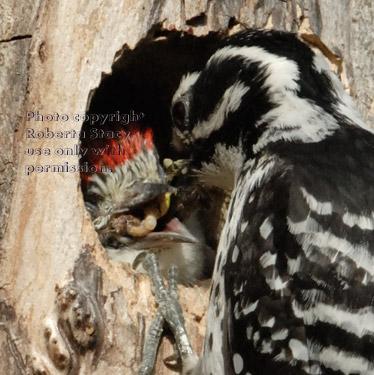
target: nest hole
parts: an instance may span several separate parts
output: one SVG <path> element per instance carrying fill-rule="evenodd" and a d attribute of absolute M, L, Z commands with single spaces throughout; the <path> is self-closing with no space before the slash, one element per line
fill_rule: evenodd
<path fill-rule="evenodd" d="M 85 121 L 82 127 L 82 133 L 86 137 L 81 139 L 81 148 L 92 147 L 100 147 L 102 142 L 108 141 L 104 134 L 121 129 L 126 129 L 126 122 L 136 121 L 144 128 L 152 128 L 154 136 L 154 142 L 160 156 L 161 160 L 166 157 L 174 157 L 174 151 L 170 145 L 171 141 L 172 125 L 170 113 L 170 103 L 182 77 L 186 73 L 200 70 L 217 47 L 221 36 L 217 33 L 211 33 L 206 36 L 198 37 L 185 32 L 169 31 L 159 29 L 150 33 L 147 37 L 140 41 L 132 51 L 126 45 L 113 64 L 111 74 L 104 75 L 99 86 L 91 96 L 86 118 L 91 119 L 96 119 L 95 115 L 101 115 L 99 122 Z M 105 119 L 105 115 L 112 115 L 112 120 Z M 89 161 L 83 156 L 80 161 L 82 163 Z M 122 121 L 117 121 L 120 117 Z"/>
<path fill-rule="evenodd" d="M 120 53 L 116 57 L 110 74 L 103 75 L 100 85 L 90 96 L 86 119 L 82 126 L 80 148 L 89 150 L 98 149 L 107 146 L 115 132 L 122 130 L 126 132 L 126 128 L 133 123 L 144 129 L 152 128 L 153 140 L 161 161 L 165 158 L 173 159 L 177 156 L 171 145 L 172 131 L 172 124 L 170 112 L 170 106 L 173 96 L 179 85 L 182 76 L 187 73 L 201 70 L 209 58 L 217 48 L 222 36 L 218 33 L 211 33 L 202 37 L 196 37 L 190 33 L 157 29 L 152 31 L 131 50 L 125 45 Z M 92 161 L 88 153 L 80 158 L 80 163 L 84 170 L 91 166 Z M 86 201 L 87 181 L 82 173 L 82 190 Z"/>

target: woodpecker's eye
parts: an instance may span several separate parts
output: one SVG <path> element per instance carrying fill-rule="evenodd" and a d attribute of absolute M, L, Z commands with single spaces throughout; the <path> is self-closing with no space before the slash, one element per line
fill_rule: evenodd
<path fill-rule="evenodd" d="M 186 110 L 184 105 L 182 102 L 178 102 L 176 103 L 175 103 L 172 109 L 172 118 L 174 123 L 179 127 L 183 126 L 185 122 Z"/>

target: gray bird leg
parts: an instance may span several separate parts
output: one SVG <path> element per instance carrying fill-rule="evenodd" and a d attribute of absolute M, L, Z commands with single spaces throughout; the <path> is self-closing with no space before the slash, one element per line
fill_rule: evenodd
<path fill-rule="evenodd" d="M 195 360 L 197 358 L 191 346 L 185 329 L 182 309 L 178 297 L 177 286 L 178 271 L 176 265 L 171 266 L 168 273 L 168 291 L 165 287 L 160 273 L 157 256 L 152 253 L 147 255 L 143 261 L 143 266 L 150 278 L 157 303 L 159 304 L 155 320 L 150 327 L 146 341 L 144 347 L 144 358 L 141 367 L 139 371 L 139 375 L 148 375 L 152 370 L 154 366 L 158 346 L 162 330 L 162 324 L 165 320 L 170 328 L 175 339 L 177 348 L 183 365 L 186 361 L 191 362 L 191 358 Z M 140 372 L 144 368 L 149 372 Z"/>
<path fill-rule="evenodd" d="M 152 372 L 155 365 L 157 353 L 158 348 L 161 337 L 163 330 L 164 319 L 161 314 L 161 312 L 157 311 L 155 318 L 151 324 L 146 337 L 143 349 L 143 357 L 141 365 L 138 372 L 138 375 L 150 375 Z"/>

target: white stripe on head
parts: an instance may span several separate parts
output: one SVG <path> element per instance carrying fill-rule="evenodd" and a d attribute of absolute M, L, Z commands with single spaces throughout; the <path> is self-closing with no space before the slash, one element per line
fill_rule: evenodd
<path fill-rule="evenodd" d="M 260 63 L 268 75 L 265 82 L 265 85 L 273 95 L 278 96 L 277 92 L 283 92 L 289 90 L 296 90 L 298 87 L 297 81 L 299 77 L 298 67 L 296 63 L 288 59 L 267 52 L 259 47 L 224 47 L 215 53 L 209 60 L 207 64 L 207 69 L 214 64 L 218 64 L 231 58 L 239 57 L 244 59 L 245 62 L 252 63 Z M 238 109 L 242 101 L 243 96 L 251 89 L 242 82 L 238 81 L 228 88 L 227 88 L 221 100 L 217 105 L 208 120 L 198 122 L 192 132 L 194 139 L 203 138 L 207 138 L 212 133 L 221 128 L 228 114 Z"/>
<path fill-rule="evenodd" d="M 189 98 L 188 98 L 191 87 L 195 84 L 198 78 L 199 78 L 200 72 L 192 72 L 194 73 L 189 73 L 183 76 L 180 83 L 178 88 L 173 97 L 172 102 L 172 108 L 175 103 L 181 101 L 185 105 L 189 103 Z M 186 129 L 180 129 L 175 126 L 173 128 L 172 143 L 175 149 L 179 151 L 183 150 L 185 144 L 191 143 L 191 137 L 190 132 Z M 189 110 L 189 108 L 186 108 L 187 113 Z"/>
<path fill-rule="evenodd" d="M 174 103 L 179 100 L 178 99 L 183 97 L 190 89 L 196 82 L 200 74 L 200 72 L 192 72 L 194 73 L 189 73 L 183 76 L 181 80 L 180 84 L 172 99 L 172 103 Z"/>
<path fill-rule="evenodd" d="M 250 88 L 243 83 L 239 81 L 237 81 L 225 91 L 222 98 L 218 103 L 208 119 L 203 121 L 199 121 L 193 129 L 192 134 L 194 139 L 205 138 L 209 137 L 213 132 L 219 130 L 222 126 L 229 113 L 236 111 L 239 107 L 242 101 L 243 96 L 248 92 Z"/>
<path fill-rule="evenodd" d="M 262 68 L 266 68 L 266 72 L 268 75 L 265 82 L 266 86 L 273 92 L 287 90 L 296 90 L 298 87 L 297 81 L 299 78 L 299 71 L 296 62 L 286 58 L 268 52 L 261 48 L 256 46 L 246 47 L 229 47 L 229 46 L 221 49 L 214 54 L 207 63 L 207 68 L 214 63 L 219 63 L 228 59 L 237 57 L 242 58 L 249 63 L 259 63 Z"/>

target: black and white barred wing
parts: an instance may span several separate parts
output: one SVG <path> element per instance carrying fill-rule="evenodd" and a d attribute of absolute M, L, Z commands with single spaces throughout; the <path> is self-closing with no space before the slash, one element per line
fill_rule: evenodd
<path fill-rule="evenodd" d="M 373 281 L 374 267 L 374 160 L 372 154 L 373 136 L 356 129 L 351 129 L 319 143 L 309 144 L 275 145 L 273 152 L 247 163 L 242 172 L 235 189 L 227 223 L 221 238 L 220 249 L 229 249 L 225 260 L 223 250 L 218 252 L 208 318 L 209 323 L 204 350 L 203 373 L 209 374 L 213 370 L 223 369 L 225 374 L 286 374 L 290 375 L 314 374 L 374 374 L 374 285 Z M 221 336 L 216 332 L 222 332 L 222 342 L 214 342 Z"/>

